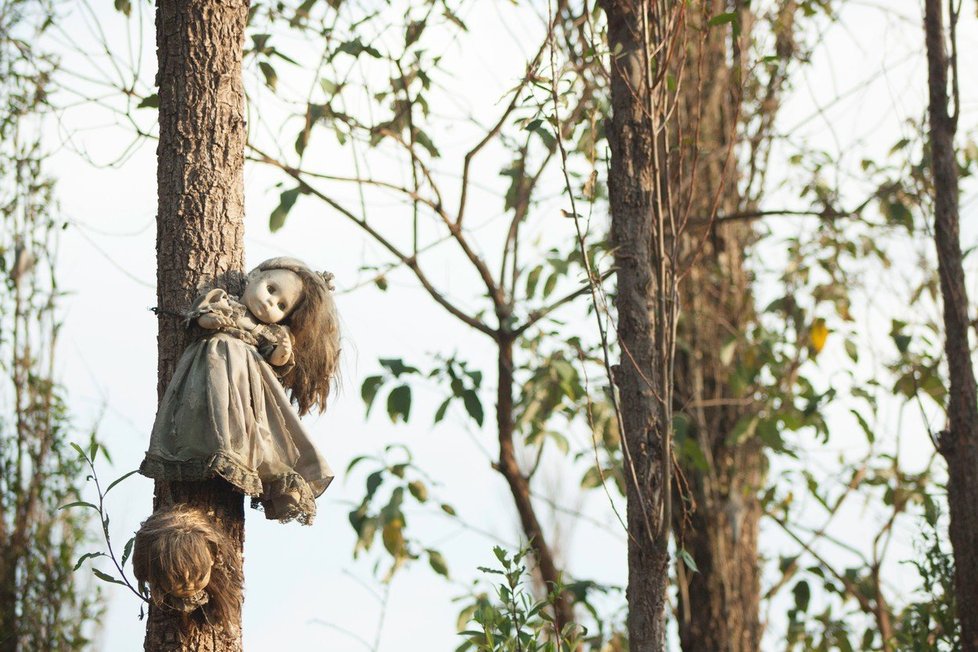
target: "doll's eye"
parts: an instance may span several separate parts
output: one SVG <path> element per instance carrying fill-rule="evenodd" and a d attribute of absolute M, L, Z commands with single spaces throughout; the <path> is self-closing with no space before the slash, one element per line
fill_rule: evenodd
<path fill-rule="evenodd" d="M 283 311 L 285 310 L 286 306 L 286 304 L 282 302 L 281 301 L 278 305 L 279 309 Z"/>
<path fill-rule="evenodd" d="M 267 289 L 270 294 L 274 294 L 276 290 L 275 286 L 271 284 L 270 283 L 267 287 Z"/>

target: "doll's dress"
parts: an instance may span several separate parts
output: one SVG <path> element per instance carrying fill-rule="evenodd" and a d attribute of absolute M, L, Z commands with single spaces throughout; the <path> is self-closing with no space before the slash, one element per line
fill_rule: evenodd
<path fill-rule="evenodd" d="M 149 447 L 139 471 L 150 478 L 172 481 L 199 481 L 219 476 L 252 498 L 252 506 L 262 508 L 268 519 L 311 523 L 316 512 L 315 500 L 334 478 L 329 465 L 315 447 L 279 380 L 295 366 L 292 359 L 281 367 L 272 368 L 259 351 L 269 351 L 277 339 L 290 336 L 285 326 L 263 325 L 263 337 L 235 326 L 237 318 L 247 313 L 247 308 L 221 289 L 211 289 L 197 298 L 186 319 L 193 325 L 202 314 L 214 315 L 224 324 L 217 330 L 202 329 L 205 335 L 187 347 L 165 392 L 153 428 Z"/>

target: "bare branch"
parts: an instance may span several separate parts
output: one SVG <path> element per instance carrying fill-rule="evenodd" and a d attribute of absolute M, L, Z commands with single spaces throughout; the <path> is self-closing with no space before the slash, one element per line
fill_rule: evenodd
<path fill-rule="evenodd" d="M 278 168 L 299 183 L 302 192 L 312 195 L 326 203 L 368 233 L 374 240 L 398 259 L 413 272 L 418 280 L 431 297 L 451 314 L 471 327 L 492 337 L 496 337 L 496 332 L 486 324 L 463 311 L 448 300 L 429 280 L 421 268 L 415 256 L 405 254 L 364 219 L 356 215 L 324 193 L 309 184 L 303 177 L 301 171 L 283 164 L 268 156 L 251 144 L 250 148 L 260 157 L 261 162 Z"/>

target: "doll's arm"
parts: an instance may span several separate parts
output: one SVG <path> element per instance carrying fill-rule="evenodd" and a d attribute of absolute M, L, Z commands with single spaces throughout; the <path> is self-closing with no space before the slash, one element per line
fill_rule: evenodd
<path fill-rule="evenodd" d="M 207 313 L 200 315 L 197 319 L 197 324 L 201 327 L 207 329 L 218 329 L 222 327 L 227 327 L 232 325 L 232 322 L 222 315 L 215 313 Z"/>
<path fill-rule="evenodd" d="M 269 363 L 274 366 L 279 367 L 287 365 L 292 359 L 293 353 L 291 337 L 287 337 L 275 346 L 268 358 Z"/>
<path fill-rule="evenodd" d="M 268 362 L 275 367 L 287 367 L 286 373 L 294 366 L 293 339 L 290 331 L 287 326 L 277 325 L 260 325 L 261 330 L 260 337 L 267 343 L 259 349 Z M 276 369 L 280 374 L 284 373 L 282 369 Z"/>
<path fill-rule="evenodd" d="M 234 326 L 233 313 L 227 291 L 216 287 L 198 296 L 187 315 L 188 322 L 194 321 L 204 329 L 215 329 Z"/>

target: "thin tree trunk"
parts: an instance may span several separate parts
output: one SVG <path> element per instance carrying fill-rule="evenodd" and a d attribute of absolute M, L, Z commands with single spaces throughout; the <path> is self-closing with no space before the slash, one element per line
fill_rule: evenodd
<path fill-rule="evenodd" d="M 603 3 L 608 19 L 608 41 L 612 55 L 611 68 L 612 115 L 607 133 L 611 150 L 609 189 L 611 209 L 611 234 L 617 270 L 618 337 L 623 357 L 614 377 L 618 387 L 623 420 L 627 508 L 629 581 L 627 586 L 629 649 L 635 652 L 650 652 L 664 649 L 666 595 L 668 580 L 668 531 L 662 511 L 663 497 L 668 491 L 663 476 L 663 423 L 655 393 L 660 385 L 656 363 L 657 280 L 653 273 L 653 221 L 657 215 L 654 198 L 656 183 L 653 165 L 656 144 L 647 111 L 651 92 L 645 72 L 645 45 L 640 28 L 647 3 L 633 0 L 607 1 Z"/>
<path fill-rule="evenodd" d="M 499 447 L 499 458 L 496 468 L 507 481 L 519 516 L 522 529 L 529 542 L 538 566 L 540 577 L 549 592 L 561 578 L 553 554 L 536 514 L 531 498 L 529 481 L 520 468 L 516 456 L 514 444 L 513 392 L 514 378 L 513 355 L 514 337 L 507 333 L 501 333 L 497 336 L 498 358 L 498 382 L 496 411 Z M 555 617 L 558 631 L 567 623 L 574 622 L 573 606 L 570 595 L 563 591 L 557 600 Z"/>
<path fill-rule="evenodd" d="M 189 306 L 200 286 L 220 282 L 234 290 L 243 270 L 243 170 L 245 138 L 244 99 L 241 66 L 248 0 L 158 0 L 157 27 L 160 139 L 158 149 L 158 182 L 159 210 L 157 219 L 158 305 L 160 309 L 158 387 L 161 396 L 191 335 L 178 315 Z M 184 635 L 180 615 L 172 611 L 150 607 L 145 644 L 146 651 L 236 652 L 242 649 L 240 611 L 226 622 L 206 623 L 192 635 Z M 243 497 L 221 480 L 193 483 L 156 483 L 155 508 L 181 501 L 201 506 L 211 514 L 216 525 L 243 550 Z"/>
<path fill-rule="evenodd" d="M 730 387 L 731 366 L 719 358 L 725 344 L 755 318 L 749 276 L 744 268 L 745 252 L 756 236 L 747 222 L 694 227 L 684 235 L 684 248 L 695 262 L 681 287 L 684 313 L 679 323 L 675 384 L 675 406 L 688 424 L 686 435 L 698 444 L 707 465 L 683 464 L 692 506 L 688 513 L 674 513 L 678 541 L 694 559 L 699 571 L 692 573 L 679 562 L 678 620 L 681 644 L 684 652 L 755 652 L 760 646 L 758 532 L 761 509 L 757 496 L 763 478 L 764 452 L 755 438 L 731 444 L 727 436 L 750 408 L 723 399 L 735 398 Z M 718 211 L 727 215 L 741 208 L 736 161 L 742 73 L 736 47 L 730 48 L 730 30 L 707 25 L 707 19 L 728 10 L 725 0 L 710 0 L 704 9 L 690 12 L 687 26 L 687 55 L 684 78 L 677 97 L 677 128 L 673 140 L 674 171 L 688 168 L 695 160 L 695 169 L 673 182 L 680 192 L 674 193 L 675 213 L 708 216 Z M 750 29 L 751 18 L 746 11 L 739 19 L 744 33 Z M 764 109 L 776 111 L 776 102 Z"/>
<path fill-rule="evenodd" d="M 941 289 L 944 303 L 945 349 L 950 379 L 948 414 L 948 430 L 940 434 L 938 446 L 948 465 L 948 497 L 950 512 L 950 537 L 954 553 L 957 614 L 961 624 L 961 643 L 963 652 L 978 651 L 978 615 L 973 607 L 978 604 L 978 549 L 974 546 L 978 538 L 978 395 L 968 335 L 969 325 L 969 306 L 964 277 L 959 232 L 959 195 L 957 167 L 953 141 L 956 130 L 956 118 L 949 114 L 948 81 L 949 60 L 946 49 L 941 0 L 925 0 L 925 31 L 929 78 L 929 117 L 935 203 L 935 233 Z"/>

